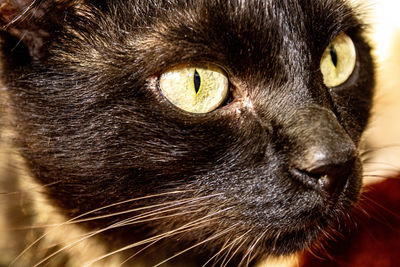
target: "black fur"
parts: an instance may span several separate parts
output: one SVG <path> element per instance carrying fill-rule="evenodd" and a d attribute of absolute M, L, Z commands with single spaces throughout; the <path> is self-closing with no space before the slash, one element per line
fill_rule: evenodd
<path fill-rule="evenodd" d="M 114 203 L 133 198 L 180 190 L 185 192 L 150 198 L 98 211 L 95 215 L 193 197 L 206 197 L 198 206 L 182 205 L 172 217 L 104 232 L 104 238 L 112 239 L 116 246 L 137 241 L 174 229 L 215 212 L 215 219 L 193 231 L 189 231 L 157 243 L 154 248 L 164 248 L 166 255 L 172 255 L 232 226 L 234 230 L 202 246 L 190 256 L 195 265 L 204 263 L 221 248 L 225 241 L 244 235 L 248 238 L 232 260 L 238 264 L 250 246 L 264 233 L 252 254 L 252 261 L 267 255 L 284 255 L 304 249 L 320 238 L 323 230 L 343 216 L 358 197 L 361 184 L 361 167 L 356 148 L 368 118 L 371 104 L 374 73 L 369 48 L 362 36 L 363 26 L 357 15 L 344 1 L 336 0 L 259 0 L 239 1 L 190 0 L 38 1 L 16 22 L 11 20 L 23 10 L 27 1 L 7 0 L 7 11 L 1 10 L 3 29 L 1 33 L 3 80 L 11 100 L 20 150 L 33 176 L 42 184 L 49 184 L 47 193 L 50 199 L 71 217 Z M 158 76 L 174 64 L 211 62 L 220 66 L 229 74 L 231 97 L 227 104 L 212 112 L 200 115 L 183 112 L 164 99 L 158 88 Z M 319 69 L 322 53 L 333 38 L 342 32 L 347 33 L 355 43 L 358 57 L 355 71 L 346 83 L 336 88 L 326 88 Z M 326 173 L 341 181 L 336 192 L 326 192 L 317 182 Z M 133 215 L 128 214 L 88 223 L 87 228 L 104 227 Z M 318 171 L 313 155 L 318 152 L 323 154 L 323 168 Z"/>

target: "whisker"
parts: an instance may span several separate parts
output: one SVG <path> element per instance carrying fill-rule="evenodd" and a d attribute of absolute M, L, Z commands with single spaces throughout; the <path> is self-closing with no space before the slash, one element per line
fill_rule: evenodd
<path fill-rule="evenodd" d="M 183 191 L 176 191 L 168 192 L 157 194 L 146 196 L 135 198 L 115 203 L 95 209 L 92 210 L 82 214 L 70 219 L 64 223 L 60 223 L 56 228 L 63 226 L 73 221 L 83 217 L 102 210 L 112 207 L 132 202 L 151 198 L 182 193 L 190 192 L 190 190 L 186 191 L 187 190 Z M 25 253 L 49 234 L 49 232 L 47 232 L 42 235 L 34 241 L 28 246 L 20 253 L 19 253 L 9 265 L 10 266 L 14 265 L 16 261 L 18 261 Z M 51 231 L 55 231 L 57 229 L 51 229 Z"/>
<path fill-rule="evenodd" d="M 319 260 L 326 260 L 326 258 L 324 258 L 321 256 L 317 255 L 317 251 L 316 253 L 313 249 L 317 249 L 326 251 L 325 250 L 324 245 L 320 243 L 318 246 L 318 248 L 313 248 L 312 246 L 305 249 L 309 253 L 315 258 Z"/>
<path fill-rule="evenodd" d="M 193 198 L 189 198 L 178 200 L 147 206 L 127 210 L 99 216 L 89 218 L 85 219 L 77 220 L 69 223 L 80 223 L 90 221 L 112 217 L 125 214 L 139 211 L 144 210 L 146 210 L 159 207 L 163 207 L 163 208 L 152 210 L 148 212 L 141 214 L 142 215 L 153 212 L 154 211 L 162 210 L 167 208 L 176 206 L 181 205 L 179 206 L 193 202 L 197 202 L 205 199 L 210 198 L 217 196 L 218 195 L 211 195 L 209 196 L 199 197 Z"/>
<path fill-rule="evenodd" d="M 172 256 L 153 266 L 153 267 L 157 267 L 171 260 L 172 259 L 177 257 L 188 251 L 201 245 L 205 243 L 213 240 L 227 233 L 228 233 L 238 225 L 240 224 L 238 223 L 236 224 L 235 224 L 221 232 L 210 237 L 182 251 Z"/>
<path fill-rule="evenodd" d="M 63 223 L 59 224 L 51 224 L 34 226 L 24 227 L 13 228 L 9 228 L 9 230 L 16 230 L 37 229 L 44 228 L 59 227 L 65 225 L 75 224 L 107 218 L 125 214 L 139 211 L 153 208 L 162 207 L 162 208 L 146 212 L 137 216 L 142 216 L 152 212 L 161 210 L 175 206 L 186 204 L 188 203 L 202 200 L 216 196 L 217 195 L 210 195 L 210 196 L 194 198 L 189 198 L 180 200 L 176 200 L 168 202 L 147 206 L 142 207 L 113 213 L 104 215 L 98 216 L 77 220 L 72 219 Z"/>
<path fill-rule="evenodd" d="M 156 243 L 160 241 L 161 240 L 156 240 L 154 241 L 138 251 L 134 254 L 130 256 L 125 260 L 118 265 L 121 266 L 123 265 L 132 259 L 136 256 L 140 254 L 140 253 L 144 251 L 155 244 Z"/>
<path fill-rule="evenodd" d="M 218 262 L 218 257 L 222 252 L 228 248 L 230 248 L 227 253 L 229 254 L 229 253 L 232 248 L 237 242 L 237 241 L 241 239 L 247 234 L 251 231 L 249 230 L 240 236 L 236 238 L 232 241 L 229 239 L 225 242 L 221 249 L 214 255 L 205 263 L 201 266 L 204 267 L 214 259 L 216 259 L 216 261 L 214 262 Z"/>
<path fill-rule="evenodd" d="M 328 251 L 326 247 L 327 243 L 328 244 L 327 240 L 331 240 L 329 238 L 319 242 L 318 245 L 314 245 L 314 246 L 307 249 L 308 252 L 316 258 L 320 260 L 327 260 L 327 259 L 331 260 L 333 259 L 331 255 Z M 326 230 L 321 228 L 320 226 L 317 226 L 318 230 L 325 236 L 326 239 Z M 317 255 L 318 252 L 321 255 Z M 315 249 L 315 251 L 312 250 Z"/>
<path fill-rule="evenodd" d="M 52 253 L 34 265 L 34 267 L 38 266 L 42 264 L 51 258 L 63 251 L 67 249 L 72 247 L 80 242 L 107 230 L 113 228 L 110 226 L 103 229 L 94 231 L 93 231 L 83 235 L 83 237 L 63 247 Z"/>
<path fill-rule="evenodd" d="M 388 177 L 385 175 L 374 174 L 370 174 L 368 175 L 363 175 L 363 178 L 370 179 L 378 178 L 383 179 L 400 179 L 399 177 Z"/>
<path fill-rule="evenodd" d="M 39 265 L 63 251 L 72 247 L 85 240 L 101 233 L 115 228 L 127 226 L 157 220 L 173 217 L 180 215 L 183 215 L 197 212 L 202 209 L 198 209 L 200 210 L 189 211 L 163 216 L 142 220 L 138 220 L 140 219 L 152 216 L 155 214 L 146 215 L 148 216 L 143 216 L 135 217 L 135 219 L 130 219 L 129 221 L 125 220 L 115 223 L 105 228 L 82 235 L 79 239 L 69 244 L 64 246 L 48 256 L 44 259 L 43 259 L 38 263 L 35 266 Z M 172 210 L 167 210 L 162 212 L 162 213 L 169 212 Z"/>
<path fill-rule="evenodd" d="M 131 223 L 127 224 L 123 222 L 118 222 L 114 224 L 99 230 L 90 232 L 79 236 L 79 239 L 74 241 L 71 243 L 62 247 L 47 257 L 43 259 L 38 263 L 34 266 L 37 266 L 41 264 L 60 253 L 65 250 L 70 248 L 85 240 L 103 232 L 116 228 L 135 224 L 136 223 L 142 223 L 157 220 L 163 219 L 176 216 L 179 215 L 184 215 L 190 213 L 197 212 L 195 211 L 186 211 L 188 212 L 183 212 L 178 214 L 174 214 L 165 216 L 160 216 L 155 218 L 151 218 L 146 220 L 139 220 L 134 223 Z M 54 246 L 59 245 L 61 244 L 59 242 L 59 244 L 55 244 Z"/>
<path fill-rule="evenodd" d="M 363 162 L 364 166 L 365 164 L 372 165 L 384 165 L 395 168 L 399 168 L 399 166 L 395 165 L 392 164 L 387 162 L 381 161 L 367 161 Z"/>
<path fill-rule="evenodd" d="M 138 251 L 134 254 L 130 256 L 125 260 L 122 262 L 121 262 L 119 266 L 121 266 L 139 254 L 150 247 L 156 243 L 160 241 L 161 240 L 155 240 L 155 241 L 146 246 Z M 201 210 L 202 209 L 198 209 L 198 210 L 184 212 L 170 215 L 163 216 L 155 218 L 151 218 L 151 220 L 162 219 L 168 218 L 170 217 L 174 217 L 191 213 L 195 213 Z M 127 226 L 125 225 L 120 225 L 123 226 Z M 145 222 L 147 221 L 143 221 L 141 222 Z M 149 219 L 148 221 L 150 221 Z"/>
<path fill-rule="evenodd" d="M 211 221 L 214 219 L 208 219 L 210 220 L 201 221 L 197 223 L 199 225 L 190 226 L 186 226 L 186 229 L 181 229 L 181 228 L 166 232 L 147 239 L 137 242 L 121 248 L 113 251 L 104 255 L 93 260 L 88 263 L 85 263 L 84 266 L 89 266 L 99 261 L 116 254 L 137 247 L 153 242 L 154 243 L 158 242 L 163 239 L 167 237 L 169 237 L 197 229 L 204 227 L 204 223 L 206 223 Z"/>
<path fill-rule="evenodd" d="M 220 259 L 223 255 L 226 255 L 227 252 L 225 252 L 225 254 L 221 255 L 227 248 L 231 248 L 233 246 L 234 242 L 234 241 L 231 240 L 231 237 L 230 237 L 226 239 L 226 240 L 218 252 L 213 255 L 209 260 L 202 265 L 202 267 L 204 267 L 213 260 L 213 265 L 211 266 L 215 266 L 215 265 Z"/>
<path fill-rule="evenodd" d="M 146 244 L 155 240 L 159 241 L 160 240 L 166 237 L 172 236 L 178 234 L 182 232 L 190 231 L 196 228 L 191 228 L 187 229 L 188 227 L 192 227 L 198 225 L 200 226 L 198 228 L 203 227 L 204 223 L 217 219 L 218 218 L 208 218 L 217 215 L 230 209 L 232 208 L 228 208 L 223 210 L 210 214 L 192 222 L 187 223 L 182 226 L 170 231 L 149 238 L 132 244 L 121 248 L 106 254 L 93 260 L 86 264 L 85 265 L 85 266 L 89 266 L 96 262 L 97 262 L 105 258 L 113 255 L 117 253 L 125 251 L 132 248 Z"/>
<path fill-rule="evenodd" d="M 233 243 L 229 250 L 226 254 L 222 261 L 221 266 L 226 266 L 233 258 L 238 252 L 241 248 L 248 240 L 247 236 L 245 239 L 241 238 L 242 240 L 242 242 L 239 242 L 239 244 L 235 250 L 234 250 L 232 254 L 231 253 L 231 252 L 234 247 L 238 242 Z M 252 231 L 252 229 L 249 229 L 243 236 L 243 237 L 248 234 L 248 233 Z M 231 255 L 229 258 L 227 257 L 230 255 Z"/>
<path fill-rule="evenodd" d="M 6 192 L 0 192 L 0 195 L 5 195 L 3 196 L 12 195 L 23 194 L 27 192 L 35 191 L 40 188 L 44 188 L 49 187 L 56 184 L 60 183 L 60 181 L 56 181 L 48 184 L 35 186 L 30 188 L 28 188 L 22 191 Z"/>
<path fill-rule="evenodd" d="M 385 175 L 389 177 L 382 177 L 385 178 L 389 178 L 396 175 L 400 172 L 400 165 L 394 164 L 390 162 L 378 161 L 364 161 L 363 164 L 364 165 L 364 169 L 363 176 L 374 174 Z"/>
<path fill-rule="evenodd" d="M 33 8 L 37 1 L 35 0 L 34 0 L 27 6 L 29 7 L 26 7 L 24 11 L 16 17 L 10 22 L 2 28 L 4 29 L 8 28 L 10 26 L 15 23 L 19 20 Z"/>
<path fill-rule="evenodd" d="M 146 222 L 149 222 L 162 219 L 173 217 L 180 215 L 184 215 L 192 213 L 195 213 L 203 210 L 205 209 L 201 208 L 200 209 L 178 213 L 163 216 L 155 217 L 151 217 L 153 215 L 144 216 L 143 218 L 149 217 L 149 219 L 140 220 L 136 219 L 133 219 L 128 221 L 124 220 L 118 223 L 117 227 L 132 226 L 130 225 L 138 224 Z M 161 214 L 163 213 L 170 212 L 173 210 L 168 210 L 164 212 L 160 212 Z"/>
<path fill-rule="evenodd" d="M 400 149 L 400 144 L 391 144 L 380 147 L 374 147 L 366 149 L 363 149 L 359 154 L 361 158 L 368 154 L 382 150 L 394 148 L 396 149 Z"/>
<path fill-rule="evenodd" d="M 205 199 L 204 197 L 196 199 L 191 199 L 187 201 L 184 201 L 158 209 L 149 211 L 139 215 L 138 215 L 124 220 L 122 221 L 127 223 L 137 221 L 135 220 L 140 219 L 151 216 L 164 213 L 173 211 L 181 209 L 181 206 L 185 205 L 184 206 L 185 208 L 189 208 L 194 206 L 194 207 L 199 205 L 199 203 L 195 203 L 191 205 L 188 205 L 186 204 L 195 201 L 199 201 Z M 176 207 L 174 208 L 173 208 L 170 207 Z M 170 208 L 172 209 L 166 209 L 169 208 Z"/>
<path fill-rule="evenodd" d="M 366 200 L 364 194 L 361 194 L 360 199 L 361 200 L 357 202 L 354 207 L 355 209 L 355 211 L 362 212 L 360 213 L 368 218 L 372 217 L 371 216 L 364 206 L 360 203 L 362 202 L 365 206 L 366 202 Z"/>
<path fill-rule="evenodd" d="M 265 235 L 268 231 L 269 230 L 265 230 L 264 232 L 259 235 L 259 236 L 247 250 L 246 254 L 243 257 L 239 265 L 241 265 L 243 261 L 247 258 L 247 261 L 246 266 L 248 266 L 250 262 L 250 257 L 255 248 L 258 243 Z"/>
<path fill-rule="evenodd" d="M 282 233 L 283 232 L 279 230 L 274 239 L 272 247 L 274 252 L 275 251 L 276 251 L 278 241 Z"/>
<path fill-rule="evenodd" d="M 363 195 L 363 199 L 378 207 L 380 211 L 381 210 L 382 210 L 395 217 L 400 218 L 400 214 L 397 214 L 387 208 L 371 198 L 366 196 L 367 195 Z M 377 219 L 376 217 L 375 219 Z"/>
<path fill-rule="evenodd" d="M 236 249 L 231 255 L 228 260 L 227 257 L 229 256 L 230 250 L 229 252 L 225 257 L 221 265 L 222 266 L 227 266 L 229 263 L 233 258 L 239 251 L 244 244 L 248 241 L 248 238 L 245 238 Z M 248 232 L 250 232 L 249 230 Z"/>
<path fill-rule="evenodd" d="M 224 266 L 224 262 L 226 261 L 230 254 L 232 250 L 235 246 L 238 243 L 236 242 L 231 242 L 228 247 L 229 248 L 223 255 L 219 256 L 215 259 L 213 264 L 212 267 L 216 266 L 218 262 L 222 261 L 221 262 L 220 266 Z"/>
<path fill-rule="evenodd" d="M 143 200 L 151 198 L 159 197 L 164 196 L 179 194 L 190 192 L 192 190 L 187 190 L 183 191 L 174 191 L 162 193 L 151 195 L 140 197 L 135 198 L 127 200 L 122 201 L 98 208 L 82 214 L 70 220 L 75 220 L 93 213 L 106 209 L 120 205 L 125 204 L 136 201 Z"/>
<path fill-rule="evenodd" d="M 231 244 L 231 238 L 228 238 L 224 243 L 219 251 L 212 256 L 209 260 L 202 265 L 202 267 L 204 267 L 214 259 L 220 255 L 227 247 L 231 246 L 232 242 Z"/>
<path fill-rule="evenodd" d="M 146 213 L 131 217 L 123 220 L 117 223 L 117 227 L 129 226 L 132 225 L 141 223 L 148 222 L 160 219 L 172 217 L 179 215 L 181 215 L 198 212 L 199 212 L 205 209 L 204 208 L 196 209 L 198 210 L 193 210 L 185 211 L 180 213 L 176 213 L 168 215 L 157 217 L 153 217 L 156 215 L 167 213 L 181 209 L 181 207 L 177 207 L 169 209 L 165 209 L 170 207 L 164 207 L 164 208 L 147 212 Z M 185 209 L 189 208 L 199 206 L 199 202 L 191 205 L 184 205 Z M 181 206 L 187 203 L 179 203 Z M 176 205 L 174 205 L 169 206 L 172 207 Z"/>

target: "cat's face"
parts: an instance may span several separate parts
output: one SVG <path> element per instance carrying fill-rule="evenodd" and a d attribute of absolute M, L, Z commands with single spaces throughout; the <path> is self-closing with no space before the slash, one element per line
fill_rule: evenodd
<path fill-rule="evenodd" d="M 373 84 L 373 69 L 368 46 L 362 38 L 362 26 L 353 11 L 341 1 L 326 0 L 314 1 L 303 0 L 285 1 L 252 0 L 248 1 L 175 0 L 169 1 L 59 1 L 55 7 L 48 1 L 43 1 L 28 25 L 29 16 L 2 31 L 2 49 L 5 73 L 3 77 L 12 102 L 21 150 L 34 177 L 43 184 L 48 184 L 48 195 L 71 217 L 95 210 L 84 218 L 134 209 L 130 212 L 90 221 L 86 227 L 113 227 L 102 234 L 113 236 L 114 241 L 125 244 L 137 242 L 155 236 L 168 243 L 172 254 L 197 244 L 203 253 L 213 255 L 228 243 L 229 253 L 249 258 L 292 253 L 307 247 L 320 236 L 326 227 L 342 217 L 357 199 L 361 182 L 361 168 L 357 148 L 360 136 L 368 120 Z M 189 112 L 167 94 L 167 89 L 187 90 L 181 79 L 193 79 L 196 91 L 215 85 L 207 79 L 215 74 L 224 88 L 216 104 L 206 112 Z M 334 69 L 333 84 L 322 66 Z M 351 57 L 352 48 L 355 53 L 354 62 L 339 66 Z M 340 77 L 342 71 L 350 71 L 346 77 Z M 10 20 L 2 10 L 3 21 Z"/>

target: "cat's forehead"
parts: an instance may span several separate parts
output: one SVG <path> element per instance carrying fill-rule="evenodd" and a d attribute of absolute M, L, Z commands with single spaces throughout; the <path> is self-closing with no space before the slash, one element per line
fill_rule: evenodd
<path fill-rule="evenodd" d="M 170 27 L 182 25 L 187 25 L 195 28 L 210 23 L 215 19 L 220 23 L 213 28 L 208 28 L 209 31 L 218 30 L 225 25 L 229 25 L 236 31 L 241 32 L 254 30 L 255 31 L 265 32 L 273 26 L 280 26 L 280 31 L 289 33 L 301 30 L 306 30 L 311 31 L 313 28 L 317 32 L 324 27 L 326 32 L 331 33 L 344 30 L 348 27 L 355 27 L 359 22 L 357 18 L 356 9 L 350 5 L 347 1 L 337 0 L 320 0 L 316 1 L 308 0 L 286 0 L 282 1 L 266 0 L 242 0 L 222 1 L 200 0 L 195 1 L 179 0 L 172 1 L 151 1 L 145 9 L 140 11 L 139 13 L 145 22 L 158 22 L 163 21 L 170 24 Z M 144 13 L 150 10 L 153 11 L 150 13 Z M 138 12 L 135 8 L 134 13 Z"/>
<path fill-rule="evenodd" d="M 156 66 L 160 69 L 165 68 L 180 61 L 194 61 L 202 59 L 218 62 L 224 65 L 240 66 L 244 60 L 248 64 L 255 64 L 263 69 L 277 69 L 277 64 L 282 58 L 282 53 L 285 58 L 300 56 L 299 60 L 306 61 L 311 50 L 319 58 L 325 47 L 338 33 L 353 28 L 361 28 L 355 12 L 343 1 L 323 0 L 316 1 L 310 0 L 275 1 L 271 0 L 240 0 L 222 1 L 200 0 L 192 1 L 182 0 L 158 1 L 115 1 L 111 8 L 91 16 L 89 25 L 80 25 L 83 27 L 74 27 L 74 32 L 90 27 L 91 37 L 98 35 L 102 42 L 96 42 L 96 46 L 108 46 L 111 55 L 115 50 L 120 48 L 122 54 L 131 55 L 137 61 L 142 57 L 147 66 Z M 102 57 L 108 55 L 96 49 L 91 55 Z M 106 31 L 108 36 L 102 36 Z M 83 36 L 78 33 L 81 40 Z M 153 59 L 158 62 L 151 63 Z"/>

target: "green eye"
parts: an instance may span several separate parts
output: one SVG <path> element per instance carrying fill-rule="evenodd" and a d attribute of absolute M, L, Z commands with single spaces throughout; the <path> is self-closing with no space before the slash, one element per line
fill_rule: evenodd
<path fill-rule="evenodd" d="M 200 66 L 188 65 L 181 65 L 168 70 L 161 75 L 159 85 L 164 96 L 173 104 L 179 108 L 188 112 L 195 113 L 205 113 L 210 112 L 216 109 L 224 102 L 228 95 L 229 88 L 229 84 L 227 76 L 222 69 L 210 64 L 198 65 Z"/>
<path fill-rule="evenodd" d="M 347 80 L 353 72 L 356 62 L 356 52 L 355 47 L 353 42 L 349 36 L 343 33 L 341 33 L 330 43 L 324 52 L 321 61 L 320 66 L 324 81 L 325 85 L 329 87 L 334 87 L 342 84 L 347 81 Z"/>

